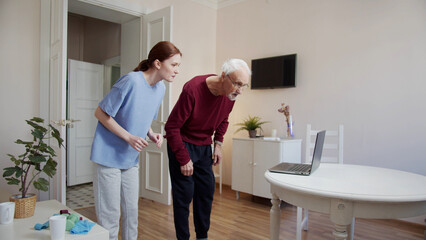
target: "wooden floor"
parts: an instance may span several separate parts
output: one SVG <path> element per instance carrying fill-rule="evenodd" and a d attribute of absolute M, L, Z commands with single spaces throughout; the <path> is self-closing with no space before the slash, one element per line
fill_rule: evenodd
<path fill-rule="evenodd" d="M 218 192 L 218 187 L 215 194 L 211 219 L 211 226 L 209 232 L 209 239 L 214 240 L 246 240 L 269 239 L 269 213 L 271 205 L 269 199 L 258 198 L 244 193 L 240 193 L 240 199 L 236 201 L 236 196 L 235 191 L 231 190 L 229 186 L 224 186 L 222 196 Z M 425 230 L 424 226 L 409 223 L 397 220 L 378 220 L 356 219 L 355 230 L 355 239 L 366 240 L 420 240 L 424 239 Z M 155 240 L 160 239 L 175 239 L 172 207 L 141 198 L 139 202 L 139 239 Z M 309 227 L 309 231 L 303 233 L 302 239 L 307 240 L 326 240 L 334 239 L 331 232 L 333 227 L 328 215 L 317 213 L 310 211 Z M 282 215 L 280 231 L 280 239 L 295 239 L 296 233 L 296 208 L 283 202 L 282 206 Z M 97 221 L 94 207 L 90 207 L 75 210 L 93 221 Z M 195 239 L 191 213 L 190 222 L 191 239 Z"/>

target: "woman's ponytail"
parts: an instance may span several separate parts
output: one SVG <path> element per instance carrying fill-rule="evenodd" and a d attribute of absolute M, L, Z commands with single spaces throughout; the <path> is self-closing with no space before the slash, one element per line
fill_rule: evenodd
<path fill-rule="evenodd" d="M 139 64 L 133 71 L 137 72 L 138 71 L 144 71 L 148 70 L 150 66 L 149 67 L 148 60 L 146 59 L 142 61 Z"/>
<path fill-rule="evenodd" d="M 152 67 L 152 65 L 155 60 L 159 60 L 161 62 L 171 57 L 176 54 L 180 54 L 182 57 L 182 54 L 178 48 L 175 45 L 168 41 L 161 41 L 156 44 L 150 51 L 148 55 L 148 59 L 141 61 L 139 64 L 133 71 L 145 71 Z"/>

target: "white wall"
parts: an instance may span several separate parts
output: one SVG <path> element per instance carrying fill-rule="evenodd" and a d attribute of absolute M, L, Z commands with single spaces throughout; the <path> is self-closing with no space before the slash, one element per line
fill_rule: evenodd
<path fill-rule="evenodd" d="M 39 115 L 39 86 L 39 75 L 40 33 L 40 1 L 16 0 L 0 0 L 0 98 L 0 110 L 1 114 L 0 123 L 0 176 L 3 176 L 3 168 L 13 166 L 6 154 L 18 155 L 24 152 L 24 147 L 19 147 L 14 142 L 19 138 L 23 140 L 32 138 L 28 133 L 28 128 L 25 120 Z M 0 177 L 0 187 L 12 193 L 17 193 L 20 187 L 7 185 L 3 177 Z"/>
<path fill-rule="evenodd" d="M 426 2 L 418 0 L 401 1 L 395 0 L 362 1 L 310 0 L 304 1 L 292 0 L 248 1 L 218 10 L 217 53 L 217 64 L 230 57 L 239 57 L 251 63 L 251 59 L 294 53 L 298 53 L 296 88 L 265 90 L 248 90 L 237 101 L 231 116 L 231 122 L 225 141 L 226 151 L 225 183 L 231 184 L 231 165 L 232 137 L 248 135 L 242 132 L 235 135 L 236 127 L 232 125 L 239 122 L 249 114 L 259 116 L 271 123 L 265 125 L 264 130 L 267 135 L 275 127 L 280 135 L 284 135 L 285 127 L 285 118 L 276 111 L 282 102 L 290 105 L 294 121 L 296 138 L 304 138 L 306 123 L 312 123 L 314 128 L 330 128 L 342 123 L 345 127 L 344 163 L 386 167 L 426 175 L 426 123 L 426 93 Z"/>

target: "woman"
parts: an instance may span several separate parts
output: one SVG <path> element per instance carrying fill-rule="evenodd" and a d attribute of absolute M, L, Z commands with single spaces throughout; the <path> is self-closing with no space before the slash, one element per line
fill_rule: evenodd
<path fill-rule="evenodd" d="M 178 72 L 182 54 L 171 42 L 163 41 L 156 44 L 151 50 L 147 59 L 142 61 L 133 71 L 121 77 L 114 85 L 109 93 L 99 104 L 95 112 L 95 117 L 99 120 L 92 145 L 91 160 L 96 163 L 95 169 L 94 188 L 96 211 L 98 223 L 109 231 L 110 239 L 117 239 L 120 225 L 120 206 L 121 208 L 122 240 L 137 239 L 138 217 L 139 178 L 138 161 L 139 152 L 149 144 L 145 139 L 147 135 L 160 149 L 163 141 L 162 134 L 154 133 L 150 127 L 152 121 L 156 119 L 157 113 L 165 92 L 165 86 L 162 80 L 172 83 Z"/>

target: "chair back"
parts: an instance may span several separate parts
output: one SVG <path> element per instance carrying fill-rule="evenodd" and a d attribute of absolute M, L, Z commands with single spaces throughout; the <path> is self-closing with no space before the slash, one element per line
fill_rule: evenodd
<path fill-rule="evenodd" d="M 326 134 L 321 161 L 321 162 L 332 163 L 336 163 L 343 164 L 343 134 L 344 128 L 342 124 L 338 125 L 338 129 L 330 130 L 324 129 L 326 130 Z M 309 164 L 312 160 L 312 156 L 315 145 L 315 138 L 317 133 L 323 129 L 313 130 L 311 124 L 307 124 L 306 137 L 306 147 L 305 162 Z"/>
<path fill-rule="evenodd" d="M 343 125 L 340 124 L 337 130 L 326 130 L 326 134 L 323 149 L 322 155 L 321 162 L 336 163 L 343 164 Z M 302 240 L 302 229 L 306 231 L 308 230 L 308 219 L 309 213 L 308 209 L 304 209 L 300 207 L 297 207 L 297 215 L 296 238 L 298 240 Z M 325 129 L 315 130 L 312 129 L 311 124 L 307 124 L 306 139 L 306 157 L 305 161 L 310 163 L 312 159 L 313 150 L 315 146 L 315 137 L 318 132 Z M 354 233 L 355 217 L 353 217 L 352 222 L 347 228 L 348 236 L 348 240 L 354 240 Z"/>

